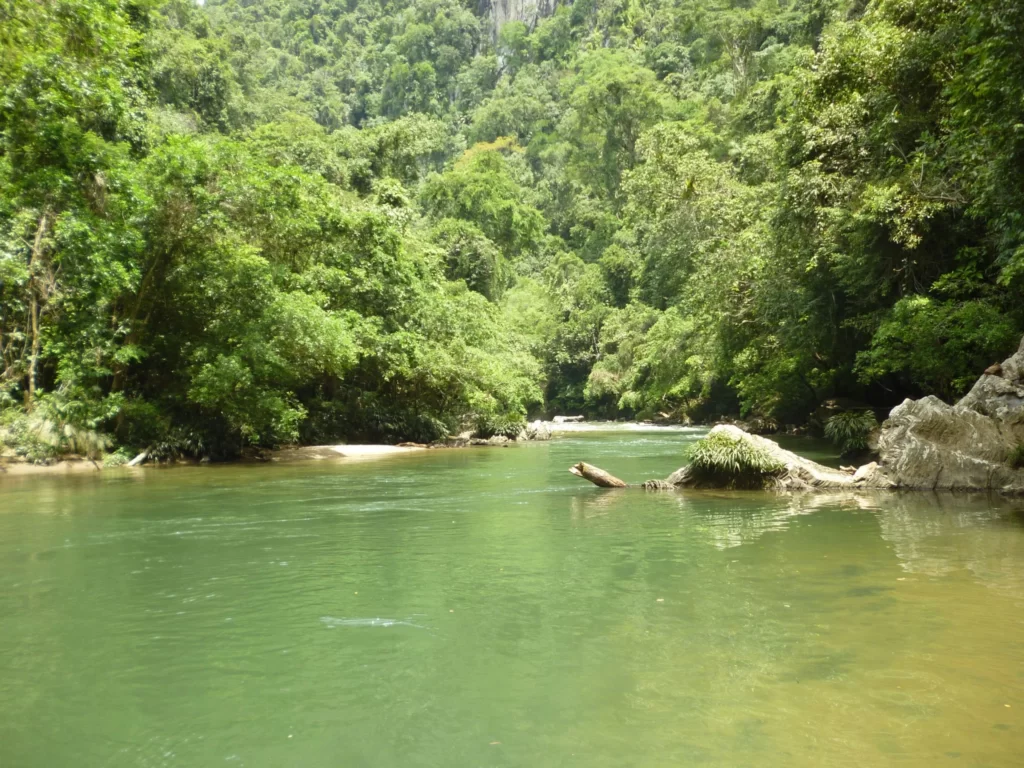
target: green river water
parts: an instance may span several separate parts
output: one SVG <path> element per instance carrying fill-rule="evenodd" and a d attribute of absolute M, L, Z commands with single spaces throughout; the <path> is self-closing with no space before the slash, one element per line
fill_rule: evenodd
<path fill-rule="evenodd" d="M 985 496 L 888 495 L 788 497 L 754 493 L 686 493 L 596 489 L 567 473 L 582 458 L 633 482 L 668 475 L 697 431 L 608 430 L 509 448 L 432 451 L 372 461 L 127 470 L 62 477 L 0 477 L 0 767 L 206 766 L 1021 766 L 1024 757 L 1024 503 Z"/>

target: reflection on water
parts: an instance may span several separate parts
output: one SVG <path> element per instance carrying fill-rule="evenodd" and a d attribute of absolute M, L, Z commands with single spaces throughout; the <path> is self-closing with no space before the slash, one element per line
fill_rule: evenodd
<path fill-rule="evenodd" d="M 0 766 L 295 765 L 719 766 L 1020 765 L 1024 747 L 1024 504 L 989 496 L 608 491 L 582 484 L 565 470 L 584 458 L 632 482 L 670 474 L 692 432 L 583 432 L 539 446 L 416 454 L 370 464 L 206 468 L 22 480 L 0 486 Z"/>

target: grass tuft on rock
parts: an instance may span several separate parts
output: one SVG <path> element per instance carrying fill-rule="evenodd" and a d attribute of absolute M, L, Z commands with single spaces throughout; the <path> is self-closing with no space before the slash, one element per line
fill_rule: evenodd
<path fill-rule="evenodd" d="M 759 489 L 772 485 L 774 480 L 785 471 L 785 465 L 767 451 L 744 439 L 738 439 L 725 434 L 710 434 L 695 444 L 689 453 L 690 467 L 695 476 L 707 481 L 709 485 L 751 489 Z"/>
<path fill-rule="evenodd" d="M 1020 442 L 1011 452 L 1007 459 L 1007 464 L 1014 469 L 1024 469 L 1024 442 Z"/>

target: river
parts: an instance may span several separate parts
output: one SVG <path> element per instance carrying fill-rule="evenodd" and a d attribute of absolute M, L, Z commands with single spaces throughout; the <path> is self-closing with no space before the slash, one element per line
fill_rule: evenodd
<path fill-rule="evenodd" d="M 583 430 L 544 444 L 425 452 L 372 461 L 108 471 L 94 475 L 0 478 L 0 767 L 158 766 L 532 766 L 1020 766 L 1024 758 L 1024 502 L 985 496 L 888 495 L 787 497 L 761 493 L 600 490 L 571 476 L 566 468 L 582 458 L 632 482 L 669 475 L 698 430 Z"/>

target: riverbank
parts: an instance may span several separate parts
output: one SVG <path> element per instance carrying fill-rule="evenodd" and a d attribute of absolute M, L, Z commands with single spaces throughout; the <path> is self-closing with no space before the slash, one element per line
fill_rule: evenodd
<path fill-rule="evenodd" d="M 707 427 L 656 424 L 647 422 L 620 422 L 614 421 L 568 422 L 538 421 L 529 424 L 527 429 L 518 439 L 496 438 L 485 440 L 471 437 L 466 433 L 432 445 L 414 444 L 348 444 L 293 446 L 262 452 L 259 456 L 243 457 L 227 463 L 294 463 L 308 461 L 372 461 L 431 450 L 478 447 L 497 447 L 548 440 L 553 436 L 608 432 L 649 432 L 691 434 L 702 431 Z M 123 464 L 113 467 L 105 467 L 102 460 L 93 461 L 79 456 L 67 456 L 51 464 L 36 464 L 8 456 L 0 458 L 0 476 L 53 475 L 99 472 L 114 469 L 134 471 L 181 466 L 195 466 L 202 463 L 194 459 L 179 459 L 166 462 L 142 462 L 136 466 L 129 467 Z"/>
<path fill-rule="evenodd" d="M 315 461 L 344 459 L 351 460 L 371 460 L 427 450 L 427 446 L 403 446 L 364 444 L 351 445 L 335 445 L 290 447 L 268 452 L 267 458 L 261 459 L 244 458 L 224 463 L 281 462 Z M 134 471 L 179 466 L 198 466 L 201 462 L 190 459 L 180 459 L 167 462 L 145 463 L 132 467 L 123 464 L 106 468 L 102 462 L 73 456 L 64 458 L 51 464 L 41 464 L 0 458 L 0 477 L 8 475 L 13 476 L 88 473 L 113 469 Z"/>
<path fill-rule="evenodd" d="M 25 461 L 12 461 L 0 459 L 0 478 L 7 476 L 20 476 L 42 474 L 67 474 L 90 473 L 102 471 L 104 467 L 100 461 L 95 462 L 81 457 L 67 457 L 51 464 L 36 464 Z"/>

